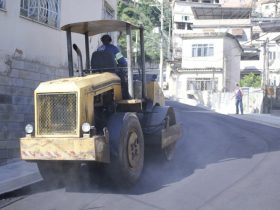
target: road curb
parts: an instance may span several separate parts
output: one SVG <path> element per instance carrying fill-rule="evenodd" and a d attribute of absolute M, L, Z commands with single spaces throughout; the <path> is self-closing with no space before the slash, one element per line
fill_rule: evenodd
<path fill-rule="evenodd" d="M 214 110 L 208 109 L 210 108 L 206 106 L 198 103 L 193 100 L 189 100 L 177 98 L 177 101 L 180 103 L 187 104 L 185 105 L 195 106 L 206 110 L 215 112 L 216 113 L 224 115 L 229 116 L 243 120 L 253 122 L 264 125 L 269 126 L 276 128 L 280 128 L 280 116 L 268 114 L 250 114 L 252 113 L 241 115 L 233 114 L 229 114 L 218 112 Z"/>
<path fill-rule="evenodd" d="M 257 123 L 264 125 L 271 126 L 271 127 L 280 128 L 280 117 L 267 114 L 251 114 L 237 115 L 231 114 L 229 116 L 243 120 L 244 120 Z"/>

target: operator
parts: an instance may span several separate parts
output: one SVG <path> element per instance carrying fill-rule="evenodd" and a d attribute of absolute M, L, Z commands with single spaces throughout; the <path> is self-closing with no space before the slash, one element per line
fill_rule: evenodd
<path fill-rule="evenodd" d="M 107 51 L 113 54 L 115 58 L 116 62 L 119 67 L 127 67 L 127 63 L 125 58 L 124 58 L 122 54 L 118 48 L 112 44 L 111 45 L 112 40 L 111 36 L 107 34 L 106 34 L 101 37 L 101 42 L 102 40 L 103 45 L 98 48 L 97 51 Z"/>
<path fill-rule="evenodd" d="M 111 45 L 112 39 L 109 34 L 106 34 L 101 37 L 101 40 L 103 44 L 103 45 L 98 48 L 97 51 L 106 51 L 112 53 L 116 61 L 118 67 L 123 67 L 127 67 L 127 62 L 118 48 L 112 44 Z M 119 76 L 121 80 L 122 94 L 124 99 L 128 99 L 129 98 L 128 89 L 127 78 L 125 70 L 122 68 L 119 70 L 121 71 L 116 72 L 118 76 Z"/>

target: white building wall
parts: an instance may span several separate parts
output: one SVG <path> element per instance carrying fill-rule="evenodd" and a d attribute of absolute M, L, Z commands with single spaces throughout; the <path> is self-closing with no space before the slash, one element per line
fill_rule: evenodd
<path fill-rule="evenodd" d="M 185 39 L 183 40 L 182 49 L 182 68 L 222 68 L 223 66 L 223 43 L 222 39 L 216 39 L 210 38 L 208 39 L 203 38 L 199 39 Z M 192 57 L 192 45 L 194 44 L 213 44 L 214 48 L 214 54 L 213 56 L 201 57 Z"/>
<path fill-rule="evenodd" d="M 188 31 L 187 26 L 186 24 L 185 29 L 177 29 L 177 23 L 180 22 L 190 23 L 194 23 L 195 20 L 191 7 L 199 6 L 199 7 L 203 6 L 204 7 L 217 7 L 221 6 L 213 1 L 209 3 L 196 2 L 186 1 L 173 1 L 172 7 L 173 17 L 173 22 L 172 31 L 173 41 L 172 39 L 173 45 L 173 55 L 177 60 L 177 58 L 181 58 L 181 52 L 182 40 L 181 35 L 195 32 L 193 30 L 189 30 Z M 184 20 L 185 15 L 186 17 L 187 15 L 188 19 L 188 21 Z"/>
<path fill-rule="evenodd" d="M 275 3 L 271 2 L 272 3 L 265 3 L 261 4 L 261 12 L 264 18 L 265 17 L 274 17 L 275 13 Z"/>
<path fill-rule="evenodd" d="M 58 29 L 52 28 L 42 24 L 32 21 L 20 16 L 20 0 L 15 0 L 11 1 L 6 1 L 6 12 L 0 11 L 0 24 L 1 28 L 0 39 L 0 54 L 13 54 L 16 49 L 21 50 L 22 54 L 22 57 L 30 60 L 34 60 L 48 65 L 61 66 L 67 66 L 66 33 Z M 60 26 L 74 22 L 87 21 L 91 20 L 102 19 L 104 0 L 99 0 L 92 1 L 90 0 L 83 0 L 83 3 L 79 3 L 74 0 L 61 0 L 61 21 Z M 82 36 L 78 35 L 73 37 L 73 43 L 77 43 L 83 50 L 84 41 Z M 111 0 L 109 1 L 116 12 L 116 1 Z"/>

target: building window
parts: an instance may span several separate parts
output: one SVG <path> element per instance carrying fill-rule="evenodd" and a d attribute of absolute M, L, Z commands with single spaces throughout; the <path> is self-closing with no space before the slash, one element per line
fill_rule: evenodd
<path fill-rule="evenodd" d="M 107 1 L 104 2 L 103 17 L 105 19 L 114 19 L 115 17 L 115 12 L 113 8 L 111 7 Z"/>
<path fill-rule="evenodd" d="M 276 58 L 276 53 L 271 51 L 269 51 L 269 60 L 275 60 Z"/>
<path fill-rule="evenodd" d="M 5 9 L 5 5 L 6 1 L 4 0 L 0 0 L 0 9 Z"/>
<path fill-rule="evenodd" d="M 184 22 L 177 22 L 176 24 L 176 28 L 180 30 L 185 30 L 186 23 Z"/>
<path fill-rule="evenodd" d="M 182 16 L 182 21 L 188 21 L 189 20 L 189 16 Z"/>
<path fill-rule="evenodd" d="M 192 47 L 192 57 L 200 57 L 213 56 L 214 54 L 214 48 L 213 44 L 193 44 Z"/>
<path fill-rule="evenodd" d="M 50 26 L 54 27 L 59 28 L 60 16 L 60 0 L 21 0 L 20 11 L 20 15 L 31 19 Z"/>
<path fill-rule="evenodd" d="M 209 90 L 217 90 L 218 82 L 219 81 L 215 78 L 216 79 L 210 78 L 188 78 L 187 81 L 187 90 L 198 90 L 202 91 Z"/>

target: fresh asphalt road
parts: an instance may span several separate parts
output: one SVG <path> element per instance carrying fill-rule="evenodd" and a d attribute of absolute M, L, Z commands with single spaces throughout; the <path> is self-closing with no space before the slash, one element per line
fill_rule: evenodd
<path fill-rule="evenodd" d="M 195 107 L 188 106 L 174 102 L 169 102 L 176 109 L 177 121 L 182 123 L 183 129 L 183 138 L 177 143 L 176 152 L 173 160 L 165 162 L 151 154 L 146 155 L 144 170 L 140 180 L 132 189 L 126 190 L 117 189 L 102 180 L 89 184 L 86 178 L 70 187 L 62 188 L 46 188 L 44 182 L 38 183 L 24 190 L 8 195 L 7 199 L 15 200 L 2 209 L 9 210 L 29 210 L 33 209 L 48 210 L 70 210 L 115 209 L 121 210 L 128 209 L 138 210 L 136 209 L 199 210 L 280 210 L 280 129 L 245 121 L 228 116 L 218 114 Z"/>

